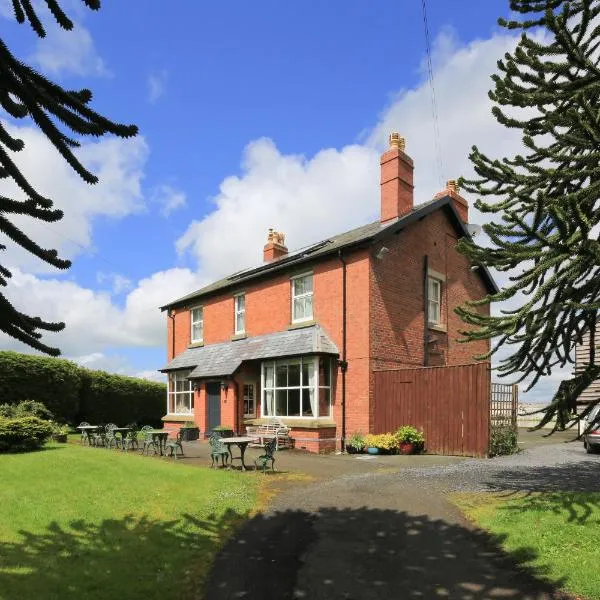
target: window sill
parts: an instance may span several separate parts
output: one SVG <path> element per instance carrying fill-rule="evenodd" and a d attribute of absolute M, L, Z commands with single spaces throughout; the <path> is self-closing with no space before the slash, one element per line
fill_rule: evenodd
<path fill-rule="evenodd" d="M 429 323 L 428 326 L 429 329 L 435 331 L 443 333 L 447 333 L 447 329 L 445 325 L 435 324 Z"/>
<path fill-rule="evenodd" d="M 203 347 L 204 346 L 204 342 L 193 342 L 195 343 L 191 343 L 188 347 L 189 348 Z"/>
<path fill-rule="evenodd" d="M 312 429 L 333 428 L 337 427 L 335 423 L 330 417 L 315 418 L 297 417 L 286 418 L 288 417 L 277 417 L 281 419 L 285 426 L 294 429 Z M 244 419 L 244 425 L 260 425 L 269 424 L 271 419 L 269 418 L 256 418 L 252 419 Z"/>
<path fill-rule="evenodd" d="M 317 321 L 313 319 L 314 320 L 303 321 L 290 324 L 287 329 L 290 330 L 308 327 L 313 326 L 317 324 Z"/>
<path fill-rule="evenodd" d="M 231 341 L 235 341 L 245 339 L 248 337 L 246 333 L 240 333 L 233 335 L 230 339 Z"/>
<path fill-rule="evenodd" d="M 161 418 L 162 421 L 173 422 L 183 422 L 194 421 L 194 414 L 185 415 L 173 414 L 167 414 Z"/>

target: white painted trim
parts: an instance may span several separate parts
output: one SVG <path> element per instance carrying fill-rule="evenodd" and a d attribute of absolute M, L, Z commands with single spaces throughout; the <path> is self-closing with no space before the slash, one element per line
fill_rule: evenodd
<path fill-rule="evenodd" d="M 302 323 L 314 320 L 314 271 L 309 271 L 290 277 L 290 286 L 291 308 L 291 320 L 292 324 Z M 294 317 L 294 300 L 297 296 L 294 296 L 294 282 L 295 280 L 308 277 L 310 276 L 312 280 L 312 290 L 310 294 L 303 294 L 297 297 L 303 297 L 305 298 L 310 296 L 312 300 L 312 314 L 299 319 Z"/>
<path fill-rule="evenodd" d="M 246 318 L 246 295 L 243 291 L 233 296 L 234 300 L 234 335 L 241 335 L 246 333 L 245 324 Z M 240 330 L 237 329 L 238 314 L 243 314 L 244 328 Z M 238 311 L 238 300 L 240 297 L 244 297 L 244 307 L 243 311 Z"/>
<path fill-rule="evenodd" d="M 203 343 L 204 321 L 204 305 L 197 305 L 189 308 L 190 315 L 190 343 L 192 344 Z M 198 339 L 194 339 L 193 334 L 193 327 L 194 323 L 193 318 L 193 311 L 199 309 L 202 311 L 202 317 L 201 321 L 197 321 L 202 323 L 202 337 Z"/>

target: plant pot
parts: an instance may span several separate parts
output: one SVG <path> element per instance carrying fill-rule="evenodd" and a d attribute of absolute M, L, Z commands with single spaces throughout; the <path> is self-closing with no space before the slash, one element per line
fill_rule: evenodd
<path fill-rule="evenodd" d="M 233 429 L 232 429 L 224 427 L 222 428 L 217 428 L 213 429 L 213 433 L 223 438 L 230 437 L 234 435 Z"/>
<path fill-rule="evenodd" d="M 415 450 L 415 446 L 413 443 L 407 442 L 401 442 L 399 447 L 400 449 L 400 453 L 403 455 L 408 455 L 413 454 Z"/>
<path fill-rule="evenodd" d="M 346 445 L 345 449 L 348 454 L 360 454 L 364 452 L 364 448 L 358 448 L 354 446 L 350 445 Z"/>
<path fill-rule="evenodd" d="M 199 439 L 199 427 L 187 427 L 185 428 L 181 428 L 182 436 L 182 441 L 194 441 Z"/>
<path fill-rule="evenodd" d="M 55 442 L 62 443 L 67 443 L 67 434 L 54 434 L 53 433 L 52 438 Z"/>
<path fill-rule="evenodd" d="M 375 447 L 371 447 L 367 448 L 367 453 L 372 455 L 376 455 L 380 453 L 380 449 Z"/>

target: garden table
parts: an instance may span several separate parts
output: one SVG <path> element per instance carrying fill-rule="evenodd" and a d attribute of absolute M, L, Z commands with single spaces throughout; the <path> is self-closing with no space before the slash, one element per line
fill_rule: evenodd
<path fill-rule="evenodd" d="M 229 452 L 230 458 L 230 467 L 233 460 L 240 460 L 243 472 L 247 470 L 244 460 L 245 452 L 248 444 L 256 440 L 256 437 L 240 436 L 234 436 L 232 437 L 221 438 L 220 441 L 227 446 Z M 240 456 L 234 457 L 232 454 L 231 445 L 236 445 L 240 450 Z"/>
<path fill-rule="evenodd" d="M 164 429 L 154 429 L 149 432 L 151 434 L 154 442 L 158 444 L 159 453 L 162 457 L 164 453 L 164 449 L 168 436 L 169 432 Z"/>
<path fill-rule="evenodd" d="M 84 426 L 79 426 L 75 429 L 78 429 L 82 431 L 82 433 L 85 433 L 88 439 L 88 445 L 91 445 L 91 434 L 96 431 L 98 430 L 99 426 L 90 425 L 86 425 Z"/>

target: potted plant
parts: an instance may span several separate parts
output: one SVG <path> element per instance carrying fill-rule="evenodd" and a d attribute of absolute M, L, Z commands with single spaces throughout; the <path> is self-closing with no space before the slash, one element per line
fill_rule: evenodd
<path fill-rule="evenodd" d="M 364 437 L 364 443 L 368 453 L 371 454 L 393 454 L 397 446 L 397 443 L 393 435 L 389 433 L 383 434 L 369 434 Z"/>
<path fill-rule="evenodd" d="M 68 434 L 70 430 L 69 425 L 60 425 L 56 423 L 52 423 L 52 437 L 53 441 L 61 443 L 66 443 Z"/>
<path fill-rule="evenodd" d="M 395 432 L 394 436 L 399 447 L 400 453 L 405 455 L 412 454 L 419 452 L 423 449 L 425 439 L 423 433 L 419 431 L 413 426 L 402 426 Z"/>
<path fill-rule="evenodd" d="M 361 433 L 357 432 L 349 437 L 345 447 L 347 454 L 358 454 L 364 452 L 365 448 L 365 444 L 364 437 Z"/>
<path fill-rule="evenodd" d="M 233 436 L 233 431 L 232 427 L 223 425 L 218 425 L 217 427 L 213 428 L 213 430 L 212 431 L 221 437 L 229 437 Z"/>
<path fill-rule="evenodd" d="M 183 423 L 181 427 L 182 435 L 182 441 L 194 441 L 199 439 L 199 429 L 194 422 L 188 421 Z"/>

